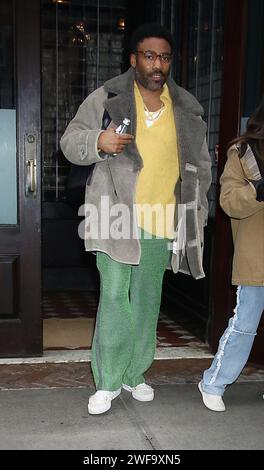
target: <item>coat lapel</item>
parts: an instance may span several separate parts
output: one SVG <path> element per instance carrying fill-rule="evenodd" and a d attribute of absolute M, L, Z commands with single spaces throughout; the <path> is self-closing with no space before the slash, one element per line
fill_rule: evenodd
<path fill-rule="evenodd" d="M 199 162 L 200 151 L 205 137 L 206 129 L 206 123 L 200 118 L 203 114 L 203 109 L 194 96 L 190 94 L 187 90 L 179 86 L 170 78 L 169 78 L 167 82 L 172 100 L 174 105 L 174 111 L 176 126 L 180 158 L 180 163 L 181 175 L 184 170 L 187 162 L 197 166 Z"/>
<path fill-rule="evenodd" d="M 199 167 L 200 152 L 205 138 L 206 128 L 206 124 L 200 117 L 185 111 L 176 104 L 175 111 L 175 117 L 178 140 L 179 149 L 181 162 L 181 170 L 184 171 L 187 162 Z"/>
<path fill-rule="evenodd" d="M 109 91 L 117 95 L 105 101 L 104 105 L 114 123 L 117 125 L 121 124 L 124 118 L 130 119 L 130 126 L 128 130 L 132 135 L 136 136 L 136 113 L 134 93 L 134 75 L 131 69 L 121 76 L 120 82 L 117 88 L 115 78 L 107 82 L 104 86 L 107 92 Z M 140 170 L 143 166 L 143 162 L 134 140 L 125 150 L 125 155 L 133 161 L 133 166 L 135 171 Z"/>

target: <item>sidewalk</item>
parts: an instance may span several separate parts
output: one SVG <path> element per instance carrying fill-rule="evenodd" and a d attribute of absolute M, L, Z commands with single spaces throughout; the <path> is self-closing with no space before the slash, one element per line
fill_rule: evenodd
<path fill-rule="evenodd" d="M 262 396 L 264 389 L 264 382 L 235 384 L 226 395 L 227 412 L 221 413 L 210 412 L 203 405 L 195 384 L 157 386 L 155 400 L 151 403 L 141 403 L 134 400 L 128 392 L 123 391 L 121 396 L 114 400 L 111 411 L 101 416 L 92 416 L 87 414 L 87 400 L 92 389 L 77 389 L 15 390 L 1 391 L 0 414 L 1 418 L 0 441 L 0 449 L 38 449 L 99 450 L 122 449 L 135 450 L 232 449 L 264 449 L 263 423 L 264 419 L 264 403 Z"/>
<path fill-rule="evenodd" d="M 12 389 L 11 385 L 0 390 L 0 449 L 29 449 L 112 450 L 120 449 L 141 450 L 230 449 L 264 449 L 264 435 L 263 431 L 264 415 L 264 376 L 259 371 L 242 375 L 238 382 L 228 389 L 225 396 L 227 411 L 223 413 L 217 413 L 207 410 L 203 405 L 200 394 L 197 389 L 196 380 L 204 363 L 199 366 L 197 362 L 172 364 L 176 361 L 168 361 L 169 366 L 158 361 L 155 371 L 148 375 L 148 380 L 155 388 L 155 400 L 149 403 L 140 403 L 133 399 L 130 393 L 123 390 L 121 396 L 113 401 L 111 410 L 105 414 L 97 416 L 88 415 L 87 410 L 88 397 L 94 390 L 91 382 L 73 387 L 66 388 L 65 383 L 59 384 L 57 379 L 56 387 L 32 384 L 32 388 L 24 388 L 20 384 Z"/>

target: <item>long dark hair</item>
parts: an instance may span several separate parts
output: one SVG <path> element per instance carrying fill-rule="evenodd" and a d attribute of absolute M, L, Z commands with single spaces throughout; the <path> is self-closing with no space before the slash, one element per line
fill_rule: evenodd
<path fill-rule="evenodd" d="M 249 143 L 252 144 L 260 159 L 264 159 L 264 95 L 263 95 L 260 102 L 258 106 L 248 120 L 246 130 L 242 135 L 232 140 L 229 145 L 230 146 L 234 144 L 240 143 L 241 145 Z"/>

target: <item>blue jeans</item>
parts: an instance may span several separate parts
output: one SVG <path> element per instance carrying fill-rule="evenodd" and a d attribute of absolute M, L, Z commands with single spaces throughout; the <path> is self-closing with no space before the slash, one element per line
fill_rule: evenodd
<path fill-rule="evenodd" d="M 237 303 L 234 311 L 235 315 L 229 320 L 228 326 L 220 340 L 217 352 L 210 368 L 204 371 L 202 383 L 202 388 L 204 392 L 217 395 L 222 396 L 225 390 L 226 386 L 234 382 L 240 374 L 248 359 L 264 307 L 264 287 L 252 286 L 239 286 L 237 290 Z"/>

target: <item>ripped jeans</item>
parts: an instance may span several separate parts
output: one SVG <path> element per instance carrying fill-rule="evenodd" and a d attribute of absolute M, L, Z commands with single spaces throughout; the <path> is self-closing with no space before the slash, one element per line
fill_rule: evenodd
<path fill-rule="evenodd" d="M 234 311 L 235 315 L 229 320 L 228 326 L 220 340 L 217 353 L 209 369 L 204 371 L 202 383 L 203 392 L 223 396 L 226 386 L 232 383 L 238 378 L 248 359 L 254 340 L 264 307 L 264 287 L 260 286 L 239 286 L 237 290 L 237 303 Z"/>

